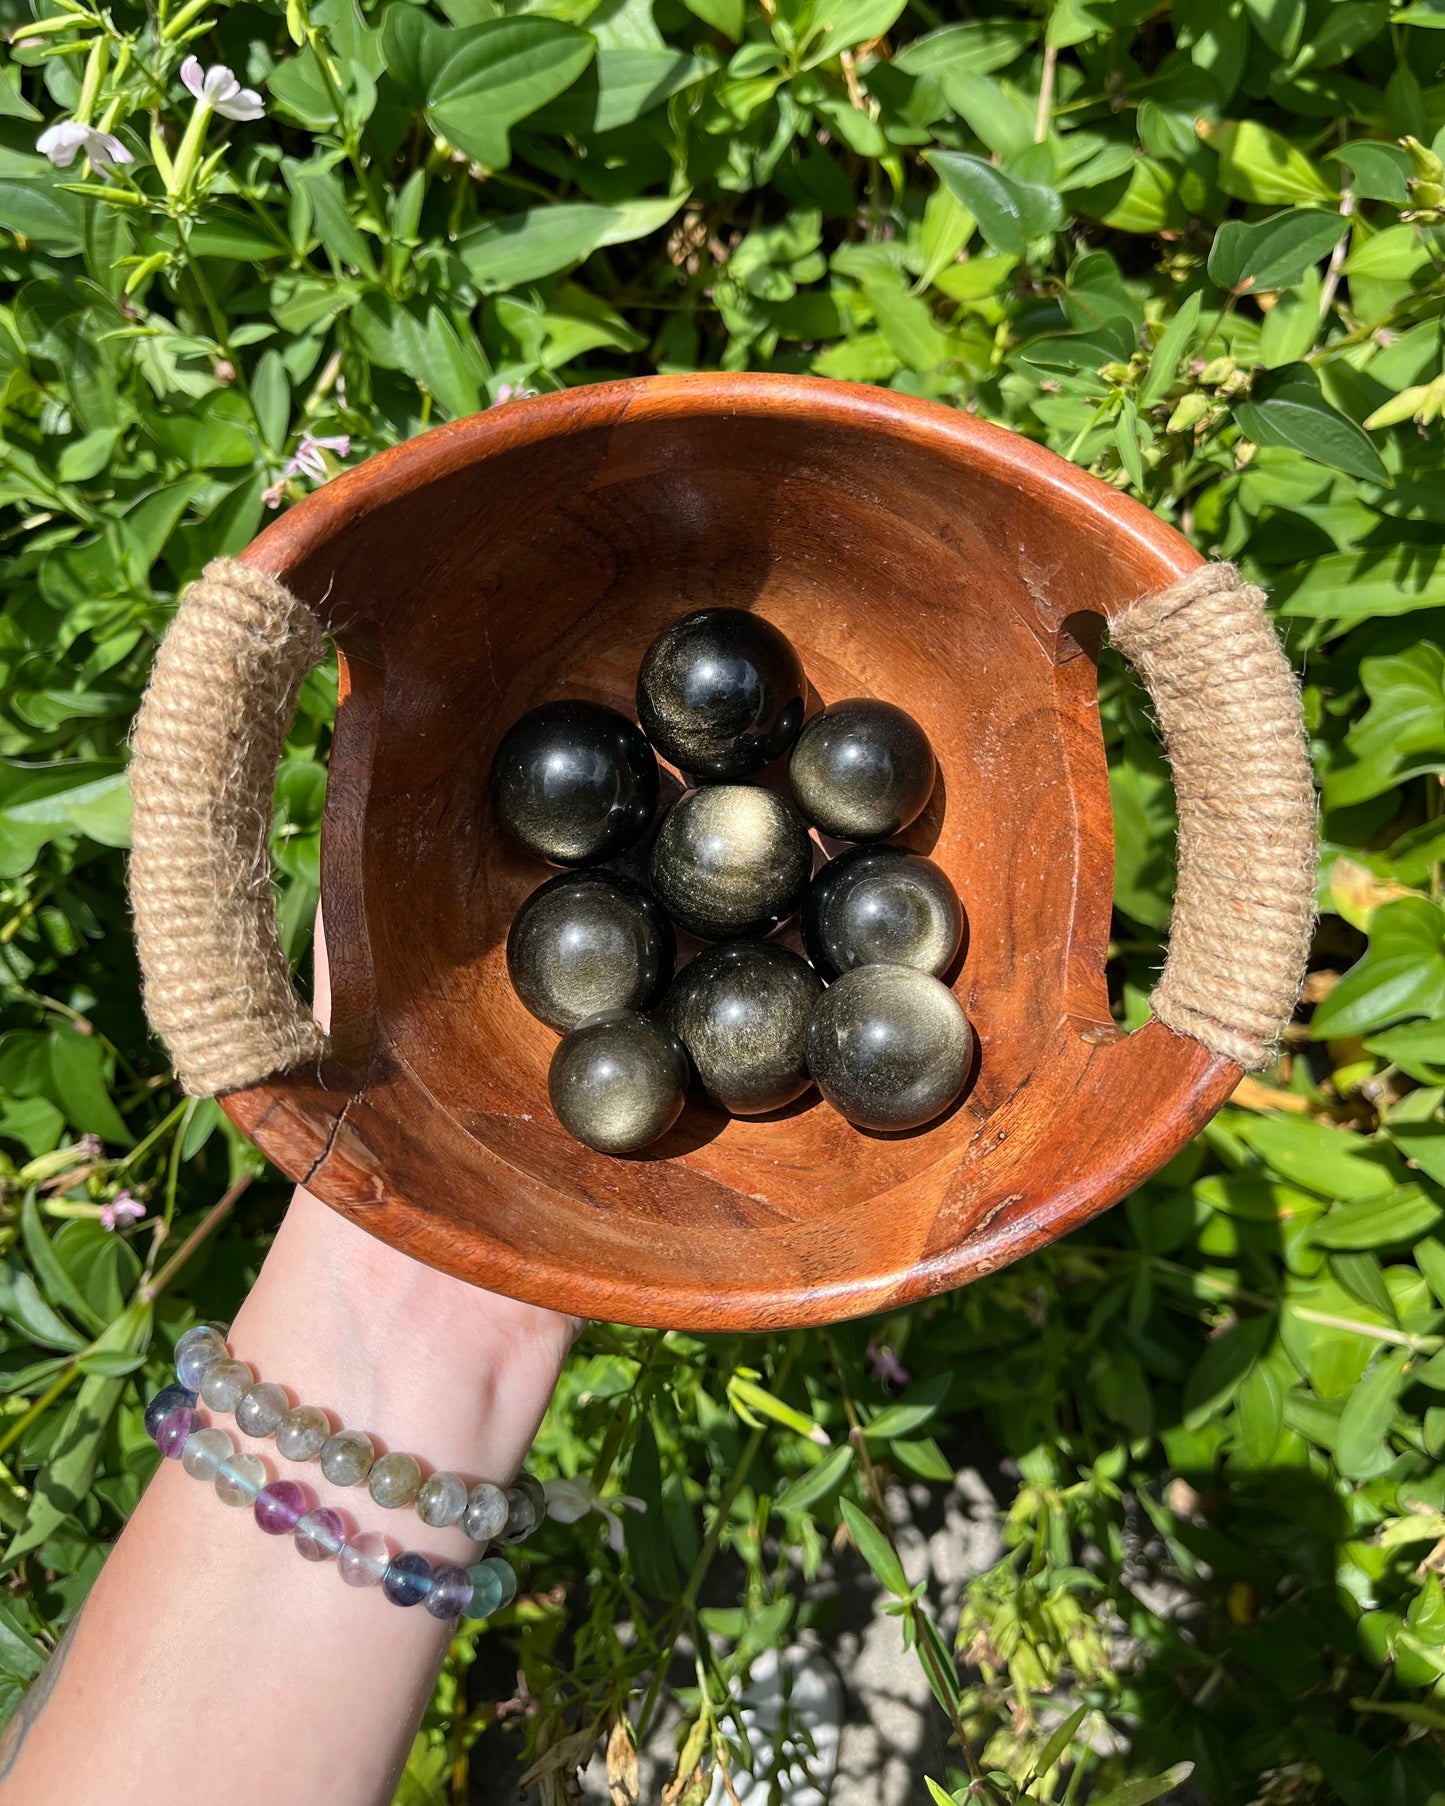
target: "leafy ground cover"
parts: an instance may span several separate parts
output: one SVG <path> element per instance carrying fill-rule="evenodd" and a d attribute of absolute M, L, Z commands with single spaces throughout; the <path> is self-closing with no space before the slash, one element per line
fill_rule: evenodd
<path fill-rule="evenodd" d="M 536 1760 L 541 1798 L 570 1799 L 572 1768 L 601 1744 L 624 1801 L 634 1738 L 685 1660 L 685 1728 L 670 1800 L 695 1802 L 744 1755 L 729 1686 L 756 1653 L 797 1633 L 802 1585 L 830 1545 L 869 1564 L 956 1737 L 933 1799 L 1144 1802 L 1190 1765 L 1210 1800 L 1409 1806 L 1441 1796 L 1445 1762 L 1445 907 L 1445 700 L 1441 315 L 1445 284 L 1445 11 L 1438 0 L 988 0 L 964 17 L 920 0 L 440 0 L 184 0 L 0 0 L 0 408 L 0 1514 L 8 1591 L 0 1612 L 0 1710 L 12 1708 L 83 1595 L 154 1463 L 139 1409 L 187 1323 L 230 1314 L 255 1271 L 285 1192 L 210 1104 L 184 1101 L 140 1018 L 123 891 L 126 727 L 182 585 L 316 482 L 386 444 L 528 390 L 690 367 L 813 371 L 943 400 L 1020 430 L 1116 484 L 1266 586 L 1301 680 L 1323 799 L 1322 919 L 1304 1004 L 1277 1070 L 1247 1085 L 1195 1145 L 1096 1228 L 954 1297 L 825 1334 L 703 1339 L 595 1327 L 580 1344 L 540 1443 L 542 1467 L 648 1506 L 547 1527 L 516 1605 L 454 1650 L 406 1778 L 406 1801 L 465 1801 L 471 1746 L 503 1718 Z M 1172 895 L 1170 787 L 1138 686 L 1107 659 L 1101 685 L 1118 829 L 1114 987 L 1123 1019 L 1140 1020 Z M 901 1574 L 882 1505 L 892 1475 L 946 1488 L 961 1433 L 984 1425 L 1017 1478 L 1003 1561 L 967 1588 L 960 1625 L 937 1625 Z M 302 960 L 314 904 L 333 681 L 310 678 L 279 781 L 275 853 L 286 944 Z M 519 1685 L 502 1703 L 476 1666 L 501 1638 Z M 1169 1575 L 1188 1605 L 1164 1618 L 1144 1600 L 1143 1568 Z"/>

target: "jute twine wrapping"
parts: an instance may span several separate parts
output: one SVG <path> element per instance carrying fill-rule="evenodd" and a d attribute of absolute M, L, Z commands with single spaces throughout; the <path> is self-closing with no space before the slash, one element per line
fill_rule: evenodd
<path fill-rule="evenodd" d="M 239 1089 L 319 1056 L 324 1037 L 293 989 L 277 933 L 267 843 L 274 776 L 301 681 L 324 649 L 313 613 L 275 581 L 236 560 L 212 562 L 184 599 L 159 654 L 134 733 L 132 896 L 149 1018 L 166 1042 L 187 1092 L 204 1096 Z M 1165 1025 L 1250 1069 L 1266 1065 L 1298 996 L 1314 915 L 1315 805 L 1299 703 L 1290 669 L 1262 610 L 1263 597 L 1227 565 L 1211 565 L 1112 620 L 1112 640 L 1138 669 L 1155 704 L 1172 766 L 1179 808 L 1179 874 L 1168 958 L 1151 1002 Z"/>
<path fill-rule="evenodd" d="M 1293 674 L 1263 608 L 1263 592 L 1241 581 L 1232 564 L 1204 566 L 1164 592 L 1137 603 L 1109 623 L 1112 641 L 1139 671 L 1154 704 L 1171 765 L 1178 806 L 1178 875 L 1167 960 L 1150 1002 L 1165 1025 L 1252 1070 L 1268 1065 L 1297 1002 L 1315 918 L 1316 806 L 1304 727 Z"/>
<path fill-rule="evenodd" d="M 131 893 L 148 1013 L 188 1094 L 206 1097 L 239 1088 L 318 1056 L 324 1037 L 295 991 L 278 937 L 268 846 L 272 795 L 277 767 L 302 680 L 324 653 L 322 632 L 312 612 L 272 578 L 233 559 L 211 562 L 185 597 L 161 648 L 135 725 L 130 780 L 134 806 Z"/>

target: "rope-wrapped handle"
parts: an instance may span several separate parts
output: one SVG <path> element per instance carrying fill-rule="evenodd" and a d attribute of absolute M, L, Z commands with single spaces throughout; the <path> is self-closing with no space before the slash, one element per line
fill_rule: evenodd
<path fill-rule="evenodd" d="M 168 1047 L 187 1092 L 204 1096 L 240 1089 L 320 1056 L 325 1038 L 293 988 L 277 932 L 268 849 L 271 792 L 301 680 L 325 649 L 313 613 L 272 578 L 234 559 L 217 559 L 190 589 L 158 654 L 134 733 L 132 897 L 149 1017 Z M 1298 696 L 1288 662 L 1263 612 L 1263 596 L 1226 564 L 1211 565 L 1111 619 L 1112 640 L 1137 667 L 1155 704 L 1170 759 L 1179 809 L 1179 873 L 1168 958 L 1151 1003 L 1165 1025 L 1250 1069 L 1267 1065 L 1297 999 L 1314 919 L 1315 801 Z"/>
<path fill-rule="evenodd" d="M 1232 564 L 1205 565 L 1166 590 L 1136 603 L 1109 621 L 1111 640 L 1136 668 L 1155 706 L 1171 766 L 1178 809 L 1178 873 L 1167 959 L 1150 1003 L 1164 1025 L 1253 1071 L 1269 1064 L 1298 999 L 1315 919 L 1316 805 L 1306 736 L 1295 678 L 1264 609 L 1264 593 L 1242 581 Z"/>
<path fill-rule="evenodd" d="M 268 842 L 275 775 L 303 678 L 324 654 L 323 632 L 311 611 L 271 577 L 234 559 L 217 559 L 190 587 L 160 648 L 133 733 L 131 894 L 148 1016 L 167 1046 L 186 1092 L 201 1097 L 232 1091 L 318 1057 L 324 1044 L 322 1032 L 297 994 L 278 935 Z"/>

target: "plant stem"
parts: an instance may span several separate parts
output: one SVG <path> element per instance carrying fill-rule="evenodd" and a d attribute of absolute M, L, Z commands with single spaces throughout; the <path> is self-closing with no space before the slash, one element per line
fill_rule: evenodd
<path fill-rule="evenodd" d="M 252 1183 L 253 1174 L 244 1174 L 223 1195 L 185 1240 L 155 1278 L 142 1284 L 139 1290 L 139 1298 L 152 1303 L 163 1291 L 192 1254 L 214 1231 Z"/>

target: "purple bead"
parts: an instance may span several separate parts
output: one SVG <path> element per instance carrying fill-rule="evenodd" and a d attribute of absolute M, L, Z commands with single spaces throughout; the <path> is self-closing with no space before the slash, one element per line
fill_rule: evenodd
<path fill-rule="evenodd" d="M 160 1390 L 148 1403 L 144 1412 L 144 1426 L 147 1434 L 154 1440 L 161 1421 L 179 1407 L 196 1405 L 196 1392 L 173 1382 Z"/>
<path fill-rule="evenodd" d="M 448 1620 L 460 1618 L 470 1606 L 473 1592 L 473 1584 L 466 1568 L 456 1565 L 442 1565 L 433 1573 L 431 1589 L 424 1601 L 427 1610 L 437 1619 Z"/>
<path fill-rule="evenodd" d="M 345 1523 L 340 1513 L 333 1508 L 318 1506 L 305 1513 L 296 1525 L 295 1536 L 296 1548 L 303 1558 L 312 1562 L 324 1561 L 338 1554 L 345 1541 Z"/>
<path fill-rule="evenodd" d="M 388 1567 L 382 1581 L 383 1590 L 392 1601 L 401 1606 L 413 1606 L 421 1601 L 429 1594 L 432 1584 L 432 1567 L 426 1557 L 414 1552 L 406 1552 L 395 1557 Z"/>
<path fill-rule="evenodd" d="M 156 1443 L 163 1457 L 179 1459 L 192 1432 L 204 1426 L 204 1421 L 199 1412 L 190 1406 L 181 1405 L 169 1412 L 158 1424 L 156 1432 Z"/>
<path fill-rule="evenodd" d="M 280 1480 L 265 1485 L 257 1496 L 253 1508 L 255 1519 L 260 1528 L 268 1534 L 279 1535 L 292 1532 L 307 1511 L 307 1500 L 302 1488 L 294 1481 Z"/>

